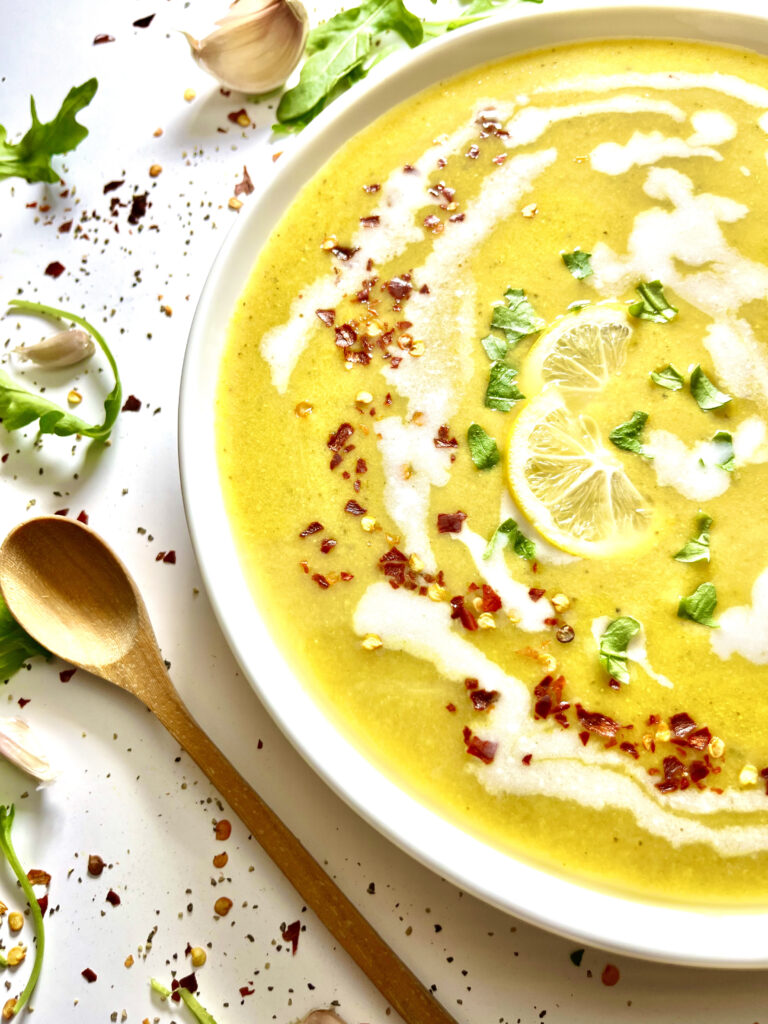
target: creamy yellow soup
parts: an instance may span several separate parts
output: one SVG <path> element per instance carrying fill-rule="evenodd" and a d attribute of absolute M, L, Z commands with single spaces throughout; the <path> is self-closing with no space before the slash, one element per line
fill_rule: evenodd
<path fill-rule="evenodd" d="M 309 689 L 366 755 L 422 801 L 492 844 L 563 874 L 655 899 L 760 904 L 768 894 L 768 536 L 768 488 L 765 224 L 768 220 L 768 62 L 756 54 L 682 42 L 631 41 L 581 44 L 523 55 L 447 80 L 380 118 L 337 153 L 302 191 L 265 245 L 232 320 L 217 396 L 218 451 L 227 506 L 258 607 Z M 565 342 L 597 328 L 598 369 Z"/>

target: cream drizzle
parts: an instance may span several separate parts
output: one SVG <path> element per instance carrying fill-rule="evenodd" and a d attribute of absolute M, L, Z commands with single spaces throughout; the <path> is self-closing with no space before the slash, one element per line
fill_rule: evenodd
<path fill-rule="evenodd" d="M 587 92 L 605 92 L 626 88 L 648 88 L 661 91 L 700 89 L 711 90 L 741 101 L 751 106 L 768 110 L 768 89 L 748 82 L 736 76 L 717 72 L 706 74 L 679 71 L 675 72 L 629 72 L 606 75 L 586 75 L 567 80 L 561 80 L 539 86 L 532 90 L 534 94 L 574 91 Z M 757 121 L 761 128 L 768 133 L 768 116 Z"/>
<path fill-rule="evenodd" d="M 712 649 L 724 661 L 737 653 L 757 666 L 768 664 L 768 568 L 757 577 L 752 589 L 752 605 L 734 606 L 724 611 L 718 618 L 719 628 L 711 631 L 710 640 Z"/>

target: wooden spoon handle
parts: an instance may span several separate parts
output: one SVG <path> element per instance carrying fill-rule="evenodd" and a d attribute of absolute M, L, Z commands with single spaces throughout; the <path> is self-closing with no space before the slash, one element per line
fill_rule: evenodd
<path fill-rule="evenodd" d="M 265 851 L 293 885 L 302 898 L 407 1024 L 456 1024 L 455 1019 L 447 1013 L 434 997 L 390 948 L 290 831 L 238 772 L 197 724 L 174 690 L 167 692 L 168 682 L 165 678 L 165 692 L 151 701 L 151 710 L 197 764 L 242 820 Z"/>

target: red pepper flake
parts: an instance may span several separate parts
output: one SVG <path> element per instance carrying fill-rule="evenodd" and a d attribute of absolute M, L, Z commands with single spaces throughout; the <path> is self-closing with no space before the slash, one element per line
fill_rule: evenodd
<path fill-rule="evenodd" d="M 464 682 L 465 688 L 469 691 L 473 691 L 479 689 L 479 679 L 472 677 L 467 677 Z"/>
<path fill-rule="evenodd" d="M 329 327 L 333 326 L 335 319 L 335 309 L 317 309 L 315 312 L 316 316 L 327 326 Z"/>
<path fill-rule="evenodd" d="M 696 723 L 688 714 L 683 712 L 671 716 L 670 721 L 670 728 L 674 740 L 686 742 L 688 735 L 696 730 Z"/>
<path fill-rule="evenodd" d="M 343 511 L 355 516 L 361 516 L 366 514 L 367 510 L 356 501 L 354 499 L 350 499 L 346 504 Z"/>
<path fill-rule="evenodd" d="M 137 19 L 132 23 L 134 27 L 141 28 L 145 28 L 149 27 L 155 16 L 154 13 Z"/>
<path fill-rule="evenodd" d="M 381 185 L 377 183 L 371 183 L 373 184 L 364 185 L 363 190 L 368 193 L 373 193 L 377 192 L 381 189 Z"/>
<path fill-rule="evenodd" d="M 38 904 L 41 912 L 41 916 L 45 917 L 48 907 L 48 894 L 44 894 L 44 895 L 38 898 L 37 899 Z"/>
<path fill-rule="evenodd" d="M 446 710 L 452 713 L 456 713 L 456 706 L 452 703 L 450 703 L 446 705 Z"/>
<path fill-rule="evenodd" d="M 110 903 L 113 906 L 119 906 L 121 903 L 121 898 L 114 890 L 110 889 L 106 896 L 106 901 Z"/>
<path fill-rule="evenodd" d="M 323 540 L 320 546 L 321 552 L 326 554 L 330 552 L 337 544 L 336 540 L 332 538 L 327 538 Z"/>
<path fill-rule="evenodd" d="M 326 446 L 333 451 L 339 453 L 343 450 L 352 434 L 354 433 L 354 429 L 351 424 L 344 422 L 339 427 L 336 432 L 330 435 Z"/>
<path fill-rule="evenodd" d="M 359 458 L 357 461 L 355 470 L 356 474 L 361 475 L 366 473 L 368 468 L 365 459 Z"/>
<path fill-rule="evenodd" d="M 469 149 L 465 155 L 472 159 L 477 159 L 480 153 L 479 147 L 475 144 L 472 144 Z"/>
<path fill-rule="evenodd" d="M 58 231 L 61 233 L 66 233 L 70 232 L 73 225 L 73 220 L 69 220 L 64 222 L 59 226 Z"/>
<path fill-rule="evenodd" d="M 115 37 L 105 33 L 101 33 L 96 35 L 93 40 L 93 45 L 105 44 L 110 42 L 115 41 Z"/>
<path fill-rule="evenodd" d="M 139 220 L 145 216 L 147 207 L 148 192 L 141 194 L 136 194 L 132 195 L 131 208 L 128 218 L 128 222 L 133 225 L 137 224 Z"/>
<path fill-rule="evenodd" d="M 164 554 L 162 561 L 166 564 L 176 564 L 176 554 L 175 550 L 171 550 Z"/>
<path fill-rule="evenodd" d="M 68 683 L 78 669 L 75 668 L 69 668 L 71 669 L 62 670 L 59 674 L 60 681 L 63 683 Z"/>
<path fill-rule="evenodd" d="M 703 780 L 710 772 L 710 770 L 704 761 L 698 760 L 694 760 L 690 765 L 688 770 L 691 781 L 697 784 Z"/>
<path fill-rule="evenodd" d="M 493 158 L 494 163 L 500 166 L 504 164 L 508 158 L 508 154 L 500 154 Z"/>
<path fill-rule="evenodd" d="M 482 602 L 481 607 L 483 612 L 493 613 L 502 609 L 502 601 L 496 592 L 487 584 L 483 584 L 482 589 Z"/>
<path fill-rule="evenodd" d="M 474 631 L 478 629 L 478 624 L 474 615 L 465 606 L 464 601 L 464 597 L 459 595 L 451 599 L 450 603 L 452 608 L 451 619 L 458 619 L 465 628 L 470 631 Z"/>
<path fill-rule="evenodd" d="M 183 988 L 193 994 L 195 994 L 198 990 L 198 985 L 195 973 L 194 972 L 189 975 L 179 979 L 178 983 L 178 987 Z"/>
<path fill-rule="evenodd" d="M 326 577 L 318 573 L 312 574 L 312 580 L 317 583 L 320 588 L 324 590 L 329 588 L 330 584 Z"/>
<path fill-rule="evenodd" d="M 354 579 L 354 574 L 342 570 L 340 573 L 340 579 L 345 582 L 350 581 Z"/>
<path fill-rule="evenodd" d="M 53 261 L 46 266 L 44 274 L 55 279 L 59 277 L 65 270 L 65 266 L 58 261 Z"/>
<path fill-rule="evenodd" d="M 655 714 L 650 714 L 647 723 L 650 726 L 660 724 L 661 720 L 660 716 Z"/>
<path fill-rule="evenodd" d="M 359 247 L 348 247 L 336 245 L 329 251 L 339 259 L 344 262 L 348 261 L 359 249 Z"/>
<path fill-rule="evenodd" d="M 309 564 L 305 561 L 300 561 L 299 564 L 305 574 L 309 574 Z"/>
<path fill-rule="evenodd" d="M 450 216 L 449 220 L 451 223 L 455 223 L 464 221 L 466 216 L 465 213 L 453 214 L 455 215 Z"/>
<path fill-rule="evenodd" d="M 639 759 L 639 753 L 636 745 L 630 742 L 623 742 L 619 745 L 621 750 L 627 753 L 635 759 Z"/>
<path fill-rule="evenodd" d="M 235 184 L 234 191 L 234 195 L 237 196 L 241 194 L 249 195 L 253 192 L 255 187 L 252 182 L 246 166 L 244 164 L 243 169 L 243 177 L 240 182 Z"/>
<path fill-rule="evenodd" d="M 450 429 L 447 425 L 443 425 L 438 428 L 437 436 L 432 440 L 436 448 L 458 448 L 458 442 L 456 438 L 450 436 Z"/>
<path fill-rule="evenodd" d="M 4 463 L 8 460 L 9 456 L 9 453 L 4 453 L 0 459 L 0 463 Z"/>
<path fill-rule="evenodd" d="M 570 707 L 569 703 L 562 701 L 562 694 L 565 683 L 565 677 L 561 675 L 555 679 L 552 675 L 547 675 L 534 687 L 534 716 L 545 719 L 551 715 L 560 716 Z"/>
<path fill-rule="evenodd" d="M 135 395 L 129 395 L 123 405 L 121 411 L 126 412 L 136 412 L 141 410 L 141 402 Z"/>
<path fill-rule="evenodd" d="M 681 761 L 676 756 L 669 756 L 664 758 L 663 763 L 663 769 L 664 777 L 662 781 L 656 784 L 656 788 L 663 793 L 667 793 L 679 790 L 687 789 L 689 785 L 689 780 L 687 770 Z"/>
<path fill-rule="evenodd" d="M 380 223 L 380 217 L 377 215 L 371 215 L 369 216 L 361 217 L 360 220 L 361 225 L 365 228 L 372 228 L 378 226 Z"/>
<path fill-rule="evenodd" d="M 470 695 L 471 701 L 475 710 L 480 711 L 485 711 L 498 701 L 500 695 L 498 691 L 493 690 L 489 691 L 482 689 L 474 690 Z"/>
<path fill-rule="evenodd" d="M 407 164 L 403 166 L 403 173 L 418 173 L 416 168 L 412 164 Z"/>
<path fill-rule="evenodd" d="M 243 117 L 248 118 L 247 112 L 243 107 L 238 110 L 227 113 L 227 117 L 229 121 L 237 125 L 239 122 L 239 118 Z"/>
<path fill-rule="evenodd" d="M 239 993 L 241 997 L 244 997 L 252 995 L 255 993 L 255 988 L 251 987 L 250 988 L 246 985 L 239 988 Z"/>
<path fill-rule="evenodd" d="M 17 702 L 20 707 L 23 708 L 29 703 L 31 699 L 25 698 L 19 698 Z"/>
<path fill-rule="evenodd" d="M 565 643 L 569 643 L 575 638 L 575 632 L 572 626 L 568 624 L 563 624 L 556 630 L 555 637 L 558 642 Z"/>
<path fill-rule="evenodd" d="M 584 746 L 587 746 L 591 734 L 587 731 L 583 731 L 578 734 L 581 741 Z"/>
<path fill-rule="evenodd" d="M 543 597 L 546 592 L 544 589 L 538 588 L 530 588 L 528 592 L 530 598 L 533 602 L 537 602 Z"/>
<path fill-rule="evenodd" d="M 620 973 L 619 968 L 612 964 L 607 963 L 601 975 L 601 980 L 603 984 L 609 987 L 616 985 L 620 978 Z"/>
<path fill-rule="evenodd" d="M 312 521 L 305 529 L 300 532 L 299 537 L 304 538 L 312 535 L 323 530 L 324 529 L 323 524 L 318 521 Z"/>
<path fill-rule="evenodd" d="M 620 727 L 618 722 L 607 716 L 598 712 L 590 712 L 583 708 L 582 705 L 577 703 L 576 710 L 578 719 L 589 732 L 594 732 L 607 738 L 611 738 L 615 737 Z"/>
<path fill-rule="evenodd" d="M 88 514 L 83 510 L 81 510 L 77 517 L 77 521 L 84 525 L 88 525 L 89 521 Z"/>
<path fill-rule="evenodd" d="M 96 982 L 97 978 L 97 974 L 90 968 L 85 968 L 81 973 L 84 978 L 90 983 Z"/>
<path fill-rule="evenodd" d="M 528 766 L 531 764 L 533 756 L 532 754 L 528 754 L 523 756 L 521 760 L 524 765 Z"/>
<path fill-rule="evenodd" d="M 688 746 L 693 749 L 701 751 L 707 747 L 712 738 L 712 734 L 708 728 L 705 726 L 694 731 L 688 735 L 687 740 Z"/>
<path fill-rule="evenodd" d="M 494 759 L 498 746 L 497 742 L 484 740 L 473 734 L 469 727 L 464 727 L 463 732 L 463 737 L 467 753 L 472 756 L 476 757 L 486 764 L 490 764 Z"/>
<path fill-rule="evenodd" d="M 379 560 L 379 569 L 387 576 L 391 586 L 395 589 L 402 586 L 410 590 L 416 590 L 419 585 L 419 577 L 410 567 L 407 556 L 393 545 Z"/>
<path fill-rule="evenodd" d="M 330 461 L 329 466 L 330 469 L 333 470 L 342 462 L 342 456 L 338 453 L 334 453 Z M 349 478 L 349 474 L 345 472 L 344 475 L 345 480 Z"/>
<path fill-rule="evenodd" d="M 103 193 L 106 194 L 119 188 L 125 183 L 124 179 L 120 180 L 114 180 L 109 182 L 103 186 Z"/>
<path fill-rule="evenodd" d="M 413 287 L 410 281 L 410 275 L 397 276 L 386 282 L 385 286 L 390 295 L 398 301 L 407 300 L 411 293 Z"/>
<path fill-rule="evenodd" d="M 301 922 L 298 920 L 291 924 L 282 928 L 281 933 L 282 937 L 285 942 L 290 942 L 292 946 L 292 955 L 296 955 L 301 927 Z"/>
<path fill-rule="evenodd" d="M 457 533 L 461 532 L 462 526 L 467 517 L 466 513 L 460 511 L 453 513 L 443 513 L 437 515 L 437 528 L 439 533 Z"/>
<path fill-rule="evenodd" d="M 441 219 L 435 214 L 431 214 L 424 218 L 423 224 L 431 232 L 436 234 L 441 233 L 444 229 Z"/>

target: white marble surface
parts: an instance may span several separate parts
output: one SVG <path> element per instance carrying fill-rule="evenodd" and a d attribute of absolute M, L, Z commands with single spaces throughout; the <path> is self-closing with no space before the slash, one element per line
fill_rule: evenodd
<path fill-rule="evenodd" d="M 176 463 L 176 401 L 187 330 L 207 268 L 235 214 L 226 204 L 246 163 L 256 184 L 273 169 L 269 153 L 291 143 L 269 138 L 270 108 L 221 96 L 215 84 L 192 64 L 177 29 L 220 8 L 181 0 L 74 0 L 26 5 L 0 0 L 0 120 L 13 136 L 28 125 L 27 95 L 34 92 L 42 118 L 48 120 L 69 88 L 96 74 L 100 84 L 95 101 L 81 116 L 91 135 L 62 165 L 68 198 L 58 188 L 12 180 L 0 183 L 0 291 L 83 312 L 102 327 L 120 362 L 126 393 L 141 398 L 142 411 L 120 416 L 112 446 L 94 459 L 85 445 L 48 437 L 39 448 L 20 435 L 0 435 L 0 534 L 29 514 L 81 508 L 122 555 L 142 587 L 177 686 L 199 720 L 375 925 L 462 1024 L 640 1022 L 717 1024 L 766 1020 L 762 974 L 698 971 L 647 964 L 588 949 L 579 969 L 568 960 L 574 945 L 492 910 L 419 866 L 368 827 L 319 781 L 271 723 L 228 652 L 203 593 L 186 532 Z M 67 685 L 59 681 L 60 664 L 36 663 L 0 690 L 3 715 L 18 712 L 17 699 L 29 698 L 24 714 L 47 738 L 63 773 L 56 784 L 39 793 L 16 769 L 0 764 L 0 801 L 17 803 L 16 846 L 25 865 L 51 871 L 48 954 L 34 1003 L 40 1022 L 190 1020 L 185 1010 L 159 1003 L 147 982 L 190 971 L 185 945 L 210 945 L 207 965 L 198 972 L 201 999 L 220 1024 L 273 1020 L 285 1024 L 334 999 L 348 1024 L 377 1024 L 397 1019 L 232 816 L 233 834 L 226 844 L 213 839 L 212 819 L 222 816 L 215 792 L 153 719 L 132 698 L 78 672 Z M 110 217 L 110 198 L 148 190 L 151 205 L 138 230 L 127 223 L 128 207 Z M 9 315 L 0 324 L 0 347 L 41 336 L 45 331 Z M 281 941 L 281 925 L 300 918 L 306 926 L 294 957 Z M 98 853 L 111 865 L 99 880 L 86 876 L 87 854 Z M 228 122 L 226 114 L 245 105 L 255 124 L 244 130 Z M 235 901 L 229 917 L 215 920 L 212 903 L 221 894 Z M 607 961 L 620 967 L 621 981 L 611 989 L 599 981 Z M 18 906 L 18 892 L 2 871 L 0 899 Z M 222 873 L 212 867 L 212 856 L 226 848 L 230 861 Z M 42 273 L 53 259 L 67 268 L 56 281 Z M 176 550 L 176 565 L 154 561 L 158 550 Z M 156 13 L 147 29 L 132 28 L 133 19 Z M 104 901 L 110 886 L 122 897 L 118 908 Z M 104 183 L 121 178 L 126 184 L 105 196 Z M 96 33 L 110 33 L 116 41 L 94 47 Z M 92 985 L 80 976 L 87 966 L 99 975 Z M 154 180 L 147 171 L 156 162 L 164 169 Z M 75 222 L 69 234 L 57 229 L 70 218 Z M 139 953 L 156 927 L 147 957 Z"/>

